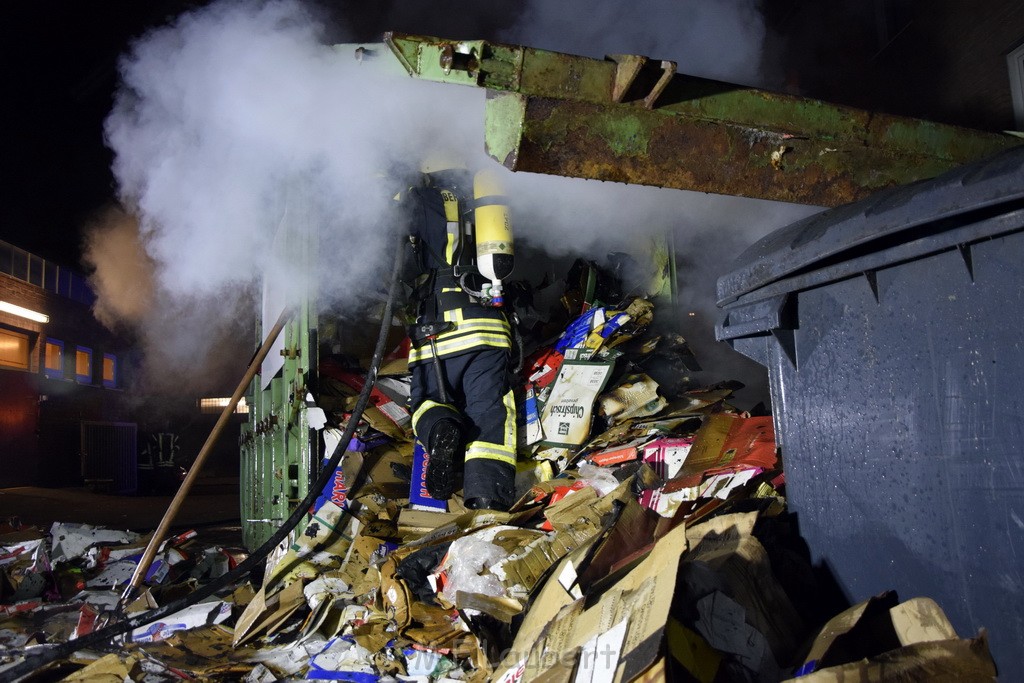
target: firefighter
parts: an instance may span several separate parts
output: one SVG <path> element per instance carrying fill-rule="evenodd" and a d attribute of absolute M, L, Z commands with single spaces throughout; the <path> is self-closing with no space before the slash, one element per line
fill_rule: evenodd
<path fill-rule="evenodd" d="M 417 277 L 413 297 L 417 306 L 415 324 L 410 327 L 411 408 L 414 434 L 427 453 L 426 488 L 433 498 L 446 501 L 456 491 L 458 470 L 462 465 L 464 505 L 472 509 L 507 509 L 513 501 L 516 454 L 516 412 L 508 374 L 511 351 L 510 324 L 503 309 L 502 279 L 512 272 L 512 247 L 507 206 L 488 172 L 471 175 L 467 170 L 442 164 L 422 168 L 423 185 L 410 189 L 400 197 L 409 225 L 409 241 Z"/>

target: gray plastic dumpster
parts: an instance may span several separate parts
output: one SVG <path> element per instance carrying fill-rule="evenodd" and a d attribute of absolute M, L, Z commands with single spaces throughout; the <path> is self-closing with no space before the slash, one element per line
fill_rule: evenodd
<path fill-rule="evenodd" d="M 812 216 L 770 234 L 741 254 L 732 272 L 718 280 L 718 303 L 725 313 L 716 336 L 768 368 L 776 429 L 787 478 L 788 500 L 815 560 L 826 564 L 852 602 L 895 588 L 901 600 L 917 596 L 934 597 L 963 638 L 986 628 L 1002 681 L 1024 681 L 1024 281 L 1024 148 L 1018 148 L 934 179 L 880 193 L 865 200 Z"/>

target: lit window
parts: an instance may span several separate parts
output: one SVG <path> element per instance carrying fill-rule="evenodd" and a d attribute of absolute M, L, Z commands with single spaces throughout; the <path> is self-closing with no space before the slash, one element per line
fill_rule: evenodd
<path fill-rule="evenodd" d="M 78 346 L 76 352 L 76 378 L 79 383 L 92 383 L 92 352 L 89 348 Z"/>
<path fill-rule="evenodd" d="M 107 388 L 115 388 L 117 385 L 117 361 L 114 355 L 105 353 L 103 356 L 103 386 Z"/>
<path fill-rule="evenodd" d="M 58 379 L 63 378 L 63 361 L 64 343 L 58 340 L 47 338 L 45 346 L 44 369 L 44 375 L 49 378 Z"/>
<path fill-rule="evenodd" d="M 25 334 L 4 329 L 0 329 L 0 367 L 16 368 L 25 370 L 29 369 L 29 336 Z"/>
<path fill-rule="evenodd" d="M 198 406 L 202 414 L 218 414 L 222 413 L 224 408 L 230 404 L 230 397 L 225 398 L 202 398 L 198 400 Z M 237 414 L 246 414 L 249 412 L 245 397 L 241 397 L 233 412 Z"/>

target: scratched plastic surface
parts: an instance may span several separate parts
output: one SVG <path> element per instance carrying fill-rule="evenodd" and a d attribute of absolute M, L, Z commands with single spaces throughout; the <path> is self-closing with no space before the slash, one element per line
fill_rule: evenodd
<path fill-rule="evenodd" d="M 788 274 L 789 279 L 765 280 L 728 305 L 718 336 L 769 368 L 776 427 L 786 471 L 789 501 L 816 561 L 826 563 L 852 602 L 894 588 L 902 599 L 925 595 L 936 599 L 963 638 L 986 628 L 1002 680 L 1024 680 L 1024 429 L 1024 211 L 1018 193 L 1024 186 L 1024 165 L 1003 158 L 994 165 L 976 167 L 967 177 L 1008 189 L 1004 203 L 992 188 L 981 188 L 986 207 L 979 211 L 970 201 L 977 187 L 940 179 L 948 192 L 961 192 L 959 211 L 941 222 L 921 225 L 893 240 L 890 227 L 912 222 L 912 200 L 852 221 L 860 235 L 871 221 L 876 235 L 890 235 L 876 246 L 843 253 L 840 230 L 819 219 L 814 228 L 834 243 L 828 251 L 849 255 L 857 267 L 833 258 Z M 764 293 L 777 296 L 782 314 L 756 331 L 738 325 L 765 319 Z M 771 258 L 771 250 L 756 246 L 737 262 L 737 272 L 749 272 L 750 261 Z M 849 221 L 857 205 L 836 210 L 837 220 Z M 862 261 L 872 266 L 868 274 L 857 272 Z M 738 282 L 726 275 L 718 289 Z M 799 243 L 813 248 L 813 237 Z"/>

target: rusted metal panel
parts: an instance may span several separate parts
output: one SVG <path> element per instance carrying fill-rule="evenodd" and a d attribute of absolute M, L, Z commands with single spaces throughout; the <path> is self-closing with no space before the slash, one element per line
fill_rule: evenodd
<path fill-rule="evenodd" d="M 679 74 L 673 62 L 657 62 L 638 55 L 617 55 L 601 60 L 510 45 L 388 34 L 385 40 L 412 76 L 487 88 L 486 143 L 489 154 L 510 169 L 828 206 L 850 202 L 880 189 L 934 176 L 956 166 L 1023 143 L 1015 137 L 873 112 Z"/>
<path fill-rule="evenodd" d="M 1002 144 L 974 144 L 955 149 L 956 139 L 943 148 L 958 152 L 942 156 L 927 153 L 927 137 L 914 130 L 919 147 L 875 144 L 902 133 L 882 118 L 869 122 L 859 136 L 842 138 L 778 132 L 774 130 L 664 114 L 639 107 L 620 108 L 573 101 L 502 94 L 488 98 L 487 147 L 489 154 L 511 170 L 570 176 L 826 206 L 834 206 L 858 199 L 876 190 L 936 175 L 962 162 L 1000 150 Z M 936 145 L 945 142 L 936 135 Z"/>

